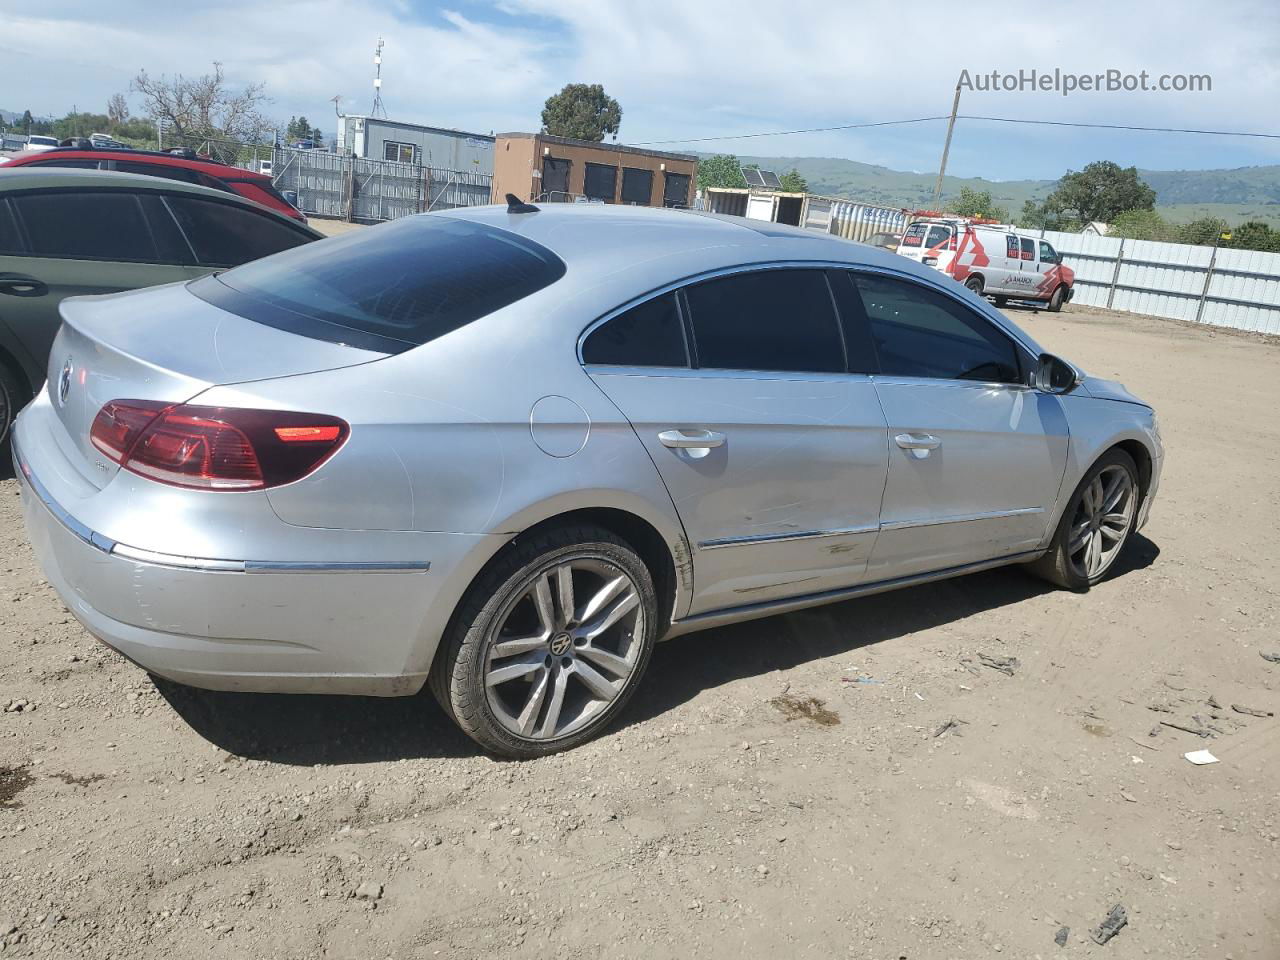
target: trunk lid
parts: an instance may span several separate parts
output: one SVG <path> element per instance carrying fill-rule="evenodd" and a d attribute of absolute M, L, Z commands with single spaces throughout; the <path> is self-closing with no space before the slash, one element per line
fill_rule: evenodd
<path fill-rule="evenodd" d="M 381 359 L 385 354 L 308 338 L 263 325 L 222 310 L 190 294 L 182 284 L 175 284 L 128 293 L 67 299 L 59 306 L 63 324 L 53 345 L 48 364 L 46 389 L 63 433 L 57 439 L 65 454 L 90 483 L 104 488 L 119 468 L 90 443 L 90 427 L 101 408 L 111 400 L 134 399 L 185 403 L 212 386 L 283 377 L 339 368 Z"/>

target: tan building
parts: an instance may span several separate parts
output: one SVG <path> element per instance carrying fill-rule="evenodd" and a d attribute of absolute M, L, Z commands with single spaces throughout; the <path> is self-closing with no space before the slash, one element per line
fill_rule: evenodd
<path fill-rule="evenodd" d="M 697 158 L 691 155 L 660 152 L 620 145 L 576 140 L 544 134 L 506 133 L 497 135 L 494 153 L 493 202 L 501 202 L 508 193 L 523 201 L 554 202 L 588 201 L 686 208 L 692 206 L 696 176 Z"/>

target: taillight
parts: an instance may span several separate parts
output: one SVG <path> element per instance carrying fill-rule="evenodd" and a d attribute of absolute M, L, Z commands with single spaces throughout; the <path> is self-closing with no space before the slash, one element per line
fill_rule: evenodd
<path fill-rule="evenodd" d="M 258 490 L 293 482 L 313 472 L 342 445 L 350 431 L 347 423 L 337 418 L 315 414 L 191 405 L 169 405 L 151 401 L 119 400 L 107 404 L 95 419 L 90 435 L 94 446 L 127 470 L 156 481 L 189 488 L 222 491 Z"/>
<path fill-rule="evenodd" d="M 958 237 L 955 231 L 952 232 L 949 239 L 948 249 L 955 252 L 958 248 L 959 242 Z"/>

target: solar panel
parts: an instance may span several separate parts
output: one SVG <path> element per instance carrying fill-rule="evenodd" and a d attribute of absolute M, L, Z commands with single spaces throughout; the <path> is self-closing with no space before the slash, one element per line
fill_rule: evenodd
<path fill-rule="evenodd" d="M 778 190 L 782 188 L 778 177 L 774 172 L 766 170 L 759 170 L 758 172 L 764 187 L 771 190 Z"/>
<path fill-rule="evenodd" d="M 745 167 L 741 171 L 748 187 L 758 187 L 763 188 L 765 184 L 762 171 L 754 167 Z"/>

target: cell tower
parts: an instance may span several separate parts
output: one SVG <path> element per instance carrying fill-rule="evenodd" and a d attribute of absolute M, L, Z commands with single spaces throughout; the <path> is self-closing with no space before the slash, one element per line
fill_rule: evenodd
<path fill-rule="evenodd" d="M 382 52 L 384 45 L 383 39 L 379 36 L 373 61 L 375 66 L 375 75 L 373 83 L 375 93 L 371 113 L 372 117 L 386 118 L 387 114 L 382 99 L 382 81 L 381 76 Z"/>

